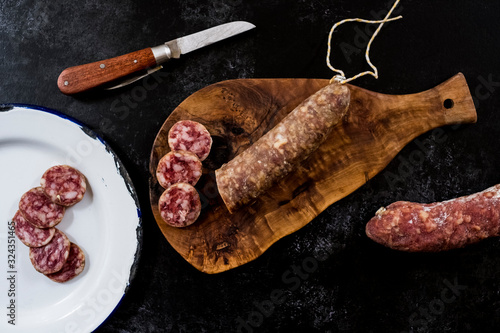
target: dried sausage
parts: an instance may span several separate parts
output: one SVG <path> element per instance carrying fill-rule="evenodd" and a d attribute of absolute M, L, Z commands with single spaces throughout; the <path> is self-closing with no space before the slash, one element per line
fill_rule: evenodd
<path fill-rule="evenodd" d="M 171 151 L 161 158 L 157 166 L 156 175 L 158 181 L 161 186 L 166 189 L 173 184 L 181 182 L 188 183 L 194 186 L 200 178 L 202 174 L 202 164 L 198 157 L 195 154 L 188 151 Z"/>
<path fill-rule="evenodd" d="M 48 197 L 55 203 L 65 206 L 71 206 L 82 200 L 86 191 L 86 180 L 84 175 L 74 168 L 67 165 L 57 165 L 48 169 L 43 175 L 41 179 L 41 186 Z"/>
<path fill-rule="evenodd" d="M 15 233 L 19 240 L 24 244 L 29 247 L 40 247 L 45 245 L 49 243 L 53 237 L 55 233 L 55 228 L 49 228 L 43 229 L 34 227 L 33 225 L 26 221 L 26 220 L 22 215 L 20 211 L 17 211 L 13 219 L 15 226 Z"/>
<path fill-rule="evenodd" d="M 64 233 L 57 229 L 56 230 L 54 236 L 50 242 L 42 247 L 31 247 L 29 253 L 30 260 L 37 271 L 44 274 L 50 274 L 61 270 L 66 262 L 69 255 L 70 245 L 71 244 L 68 238 Z"/>
<path fill-rule="evenodd" d="M 68 257 L 66 262 L 63 266 L 62 269 L 54 273 L 45 275 L 55 282 L 63 283 L 68 281 L 74 278 L 80 274 L 84 270 L 85 264 L 85 257 L 84 253 L 78 245 L 71 243 Z"/>
<path fill-rule="evenodd" d="M 47 228 L 54 227 L 62 221 L 65 211 L 65 207 L 59 205 L 51 201 L 50 198 L 45 195 L 45 193 L 41 187 L 36 187 L 23 194 L 19 203 L 19 209 L 27 221 L 37 228 Z"/>
<path fill-rule="evenodd" d="M 300 104 L 279 123 L 247 149 L 216 171 L 216 180 L 219 192 L 229 211 L 233 212 L 241 206 L 247 204 L 270 188 L 274 184 L 283 178 L 311 154 L 328 136 L 333 126 L 339 122 L 347 110 L 350 102 L 350 92 L 348 86 L 333 83 L 315 93 Z"/>
<path fill-rule="evenodd" d="M 162 219 L 168 224 L 174 227 L 185 227 L 194 223 L 200 214 L 201 210 L 201 203 L 199 195 L 195 188 L 191 185 L 186 183 L 178 183 L 169 187 L 160 197 L 158 206 Z"/>
<path fill-rule="evenodd" d="M 189 120 L 183 120 L 174 124 L 169 131 L 168 136 L 168 141 L 169 147 L 173 150 L 180 150 L 189 151 L 197 155 L 200 160 L 201 161 L 205 160 L 208 156 L 210 152 L 212 143 L 212 139 L 207 129 L 201 124 L 197 122 Z"/>
<path fill-rule="evenodd" d="M 373 240 L 392 249 L 414 252 L 420 251 L 425 252 L 434 252 L 459 248 L 479 241 L 486 238 L 500 235 L 500 184 L 474 194 L 442 202 L 427 204 L 399 201 L 379 210 L 373 218 L 366 224 L 366 234 Z"/>

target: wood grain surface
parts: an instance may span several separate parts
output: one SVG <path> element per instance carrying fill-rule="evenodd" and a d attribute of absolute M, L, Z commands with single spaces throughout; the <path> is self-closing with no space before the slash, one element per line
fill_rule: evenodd
<path fill-rule="evenodd" d="M 230 215 L 218 193 L 215 181 L 214 170 L 241 152 L 272 128 L 304 99 L 329 83 L 326 79 L 242 79 L 225 81 L 211 85 L 194 93 L 181 103 L 169 116 L 158 133 L 152 149 L 150 161 L 150 196 L 151 206 L 157 223 L 164 236 L 181 256 L 200 271 L 213 274 L 229 270 L 253 260 L 259 256 L 278 240 L 298 230 L 311 221 L 329 206 L 356 190 L 382 170 L 406 144 L 424 132 L 440 126 L 461 123 L 472 123 L 476 121 L 476 112 L 466 81 L 462 74 L 458 74 L 442 84 L 424 92 L 407 95 L 387 95 L 373 92 L 351 85 L 351 103 L 348 111 L 342 122 L 335 127 L 326 142 L 303 163 L 299 169 L 289 175 L 250 205 Z M 202 212 L 197 222 L 186 228 L 172 228 L 162 221 L 158 209 L 158 200 L 163 190 L 156 180 L 155 173 L 158 160 L 168 152 L 167 132 L 174 123 L 185 118 L 203 123 L 210 132 L 214 141 L 211 153 L 203 163 L 205 172 L 196 187 L 202 199 Z"/>
<path fill-rule="evenodd" d="M 61 92 L 68 95 L 83 92 L 108 83 L 154 66 L 156 65 L 156 60 L 150 47 L 144 49 L 116 57 L 87 64 L 70 67 L 62 71 L 58 78 L 57 85 Z"/>

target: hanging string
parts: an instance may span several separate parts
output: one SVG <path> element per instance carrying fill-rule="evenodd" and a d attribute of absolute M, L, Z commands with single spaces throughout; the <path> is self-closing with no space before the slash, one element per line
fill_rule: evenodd
<path fill-rule="evenodd" d="M 370 59 L 369 54 L 372 42 L 378 34 L 383 27 L 384 23 L 394 21 L 402 18 L 401 14 L 399 17 L 390 18 L 391 14 L 397 6 L 401 0 L 396 0 L 392 7 L 386 16 L 383 20 L 368 20 L 356 18 L 350 19 L 345 19 L 335 24 L 330 31 L 328 39 L 328 48 L 326 60 L 327 64 L 330 69 L 338 74 L 333 77 L 330 81 L 331 84 L 334 80 L 335 81 L 341 84 L 344 84 L 365 75 L 373 75 L 377 80 L 378 76 L 378 70 L 376 66 L 374 66 Z M 366 71 L 358 74 L 350 78 L 346 79 L 345 74 L 342 70 L 334 68 L 330 63 L 331 47 L 331 41 L 333 33 L 336 28 L 342 24 L 348 22 L 357 22 L 368 23 L 373 24 L 380 23 L 380 24 L 372 36 L 367 46 L 365 54 L 365 58 L 367 62 L 374 71 Z"/>

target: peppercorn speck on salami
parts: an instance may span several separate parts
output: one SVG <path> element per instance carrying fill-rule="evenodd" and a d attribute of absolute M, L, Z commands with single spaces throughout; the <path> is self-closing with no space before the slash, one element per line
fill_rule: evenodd
<path fill-rule="evenodd" d="M 40 182 L 41 186 L 48 197 L 55 203 L 65 206 L 71 206 L 82 200 L 86 191 L 86 178 L 79 170 L 67 165 L 57 165 L 48 169 L 43 175 Z"/>
<path fill-rule="evenodd" d="M 47 277 L 56 282 L 63 283 L 68 281 L 74 278 L 80 274 L 84 270 L 85 264 L 85 254 L 77 244 L 71 243 L 68 257 L 66 262 L 60 270 L 54 273 L 50 274 L 46 274 Z"/>
<path fill-rule="evenodd" d="M 26 220 L 34 226 L 38 228 L 47 228 L 54 227 L 62 221 L 66 208 L 51 201 L 51 200 L 45 193 L 41 187 L 36 187 L 23 194 L 19 203 L 19 209 Z"/>
<path fill-rule="evenodd" d="M 57 272 L 61 270 L 68 259 L 70 247 L 70 242 L 68 238 L 64 233 L 57 229 L 51 241 L 47 244 L 41 247 L 31 247 L 29 253 L 30 260 L 37 271 L 43 274 L 49 274 Z"/>
<path fill-rule="evenodd" d="M 396 202 L 384 208 L 379 209 L 376 214 L 366 225 L 366 235 L 376 242 L 393 249 L 412 252 L 435 252 L 459 248 L 472 244 L 489 237 L 500 236 L 500 183 L 483 191 L 471 195 L 436 203 L 424 204 L 402 201 Z"/>
<path fill-rule="evenodd" d="M 174 124 L 169 131 L 168 136 L 168 144 L 171 150 L 180 150 L 189 151 L 197 155 L 201 162 L 208 157 L 211 149 L 212 141 L 211 135 L 205 127 L 205 126 L 197 122 L 189 120 L 182 120 Z"/>
<path fill-rule="evenodd" d="M 15 233 L 19 240 L 24 244 L 29 247 L 40 247 L 45 245 L 49 243 L 53 237 L 55 233 L 55 228 L 49 228 L 43 229 L 35 227 L 24 218 L 19 210 L 14 214 L 13 220 L 15 227 Z"/>
<path fill-rule="evenodd" d="M 198 157 L 195 154 L 188 151 L 171 151 L 161 158 L 156 169 L 156 176 L 159 183 L 162 187 L 166 189 L 173 184 L 181 182 L 190 184 L 194 186 L 200 178 L 202 174 L 202 164 Z"/>
<path fill-rule="evenodd" d="M 186 183 L 178 183 L 169 187 L 160 197 L 158 205 L 161 217 L 169 225 L 175 227 L 185 227 L 194 223 L 199 216 L 201 211 L 201 203 L 199 195 L 195 188 L 191 185 Z"/>

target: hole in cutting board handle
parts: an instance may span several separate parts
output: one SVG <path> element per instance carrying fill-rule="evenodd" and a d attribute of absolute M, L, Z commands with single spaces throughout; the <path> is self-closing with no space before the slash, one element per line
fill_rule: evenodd
<path fill-rule="evenodd" d="M 443 106 L 447 109 L 449 109 L 453 108 L 454 104 L 454 101 L 451 99 L 447 99 L 443 102 Z"/>

